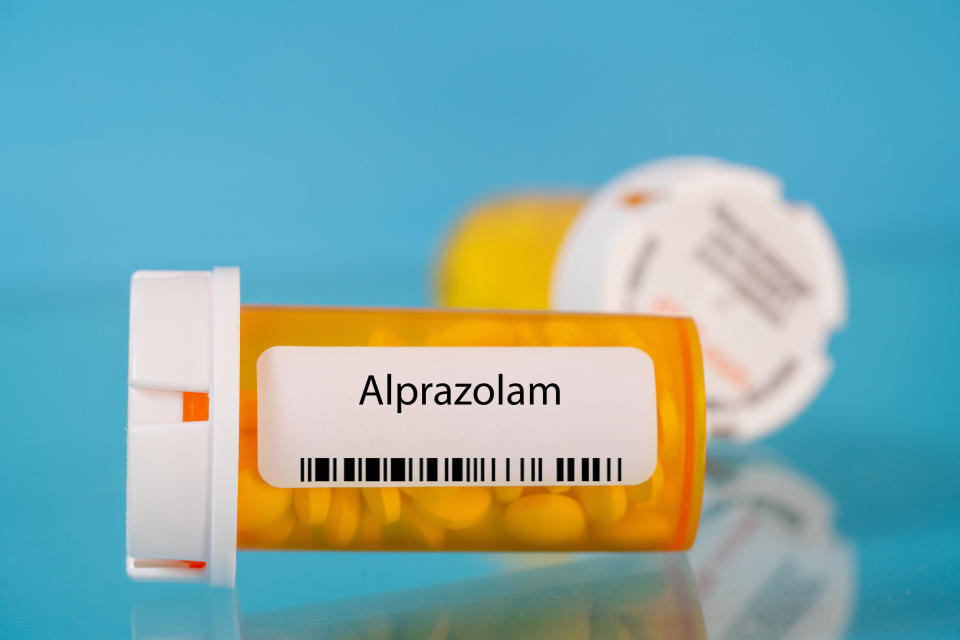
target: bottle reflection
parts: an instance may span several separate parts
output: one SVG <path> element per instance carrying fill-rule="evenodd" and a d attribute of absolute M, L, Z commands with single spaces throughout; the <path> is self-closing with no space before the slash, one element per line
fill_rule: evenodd
<path fill-rule="evenodd" d="M 500 571 L 489 577 L 391 593 L 242 616 L 238 615 L 233 592 L 210 591 L 183 603 L 154 603 L 134 608 L 132 633 L 136 639 L 208 638 L 281 639 L 303 638 L 452 639 L 493 638 L 679 638 L 834 638 L 843 636 L 855 601 L 857 565 L 853 548 L 837 534 L 832 499 L 809 479 L 751 448 L 710 445 L 703 512 L 697 541 L 689 554 L 490 554 Z"/>
<path fill-rule="evenodd" d="M 584 559 L 570 556 L 556 559 L 560 564 L 530 569 L 517 569 L 489 577 L 425 588 L 246 616 L 232 627 L 230 618 L 236 620 L 236 611 L 224 606 L 217 613 L 207 606 L 207 618 L 192 616 L 201 624 L 192 630 L 158 626 L 155 620 L 180 615 L 171 611 L 151 614 L 143 609 L 134 610 L 133 623 L 134 638 L 156 640 L 163 638 L 211 638 L 278 639 L 309 638 L 446 639 L 529 638 L 600 639 L 655 638 L 699 639 L 706 637 L 690 567 L 682 554 L 627 554 Z M 218 615 L 222 619 L 214 625 L 208 617 Z"/>
<path fill-rule="evenodd" d="M 853 547 L 838 535 L 834 522 L 835 510 L 831 498 L 812 481 L 751 448 L 716 446 L 711 442 L 700 527 L 696 543 L 689 554 L 698 589 L 707 631 L 711 639 L 843 637 L 855 602 L 856 582 L 856 562 Z"/>

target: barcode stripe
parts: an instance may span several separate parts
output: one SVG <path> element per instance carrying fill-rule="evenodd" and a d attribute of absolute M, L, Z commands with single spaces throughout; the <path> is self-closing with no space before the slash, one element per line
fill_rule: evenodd
<path fill-rule="evenodd" d="M 407 458 L 389 458 L 390 472 L 390 481 L 406 481 L 407 479 L 406 471 L 407 465 Z"/>
<path fill-rule="evenodd" d="M 440 481 L 439 467 L 441 458 L 343 458 L 343 482 L 384 483 L 436 482 Z M 578 466 L 575 458 L 559 458 L 555 459 L 555 476 L 546 478 L 548 483 L 580 484 L 581 483 L 623 482 L 623 458 L 582 457 Z M 476 483 L 497 482 L 497 457 L 489 458 L 489 476 L 486 457 L 442 458 L 444 483 Z M 339 458 L 300 457 L 298 460 L 300 483 L 340 482 Z M 519 460 L 519 483 L 544 483 L 544 458 L 534 457 L 503 458 L 505 466 L 505 482 L 511 483 L 511 465 L 515 460 Z M 602 473 L 606 459 L 606 478 Z M 616 474 L 612 469 L 616 460 Z"/>

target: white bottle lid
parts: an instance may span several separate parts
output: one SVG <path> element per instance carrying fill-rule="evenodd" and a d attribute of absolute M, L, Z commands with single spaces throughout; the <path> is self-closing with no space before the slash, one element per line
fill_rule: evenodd
<path fill-rule="evenodd" d="M 813 207 L 785 201 L 779 179 L 759 170 L 709 158 L 680 158 L 649 164 L 627 171 L 601 188 L 588 201 L 566 235 L 555 264 L 551 288 L 551 307 L 565 310 L 646 313 L 681 313 L 695 318 L 703 346 L 708 434 L 748 439 L 768 434 L 788 423 L 812 401 L 830 373 L 833 363 L 826 352 L 831 334 L 845 323 L 847 304 L 846 281 L 840 256 L 826 223 Z"/>
<path fill-rule="evenodd" d="M 127 447 L 127 573 L 136 580 L 206 581 L 215 586 L 233 586 L 235 574 L 239 414 L 240 287 L 238 268 L 217 268 L 212 271 L 138 271 L 131 280 Z M 209 420 L 183 422 L 183 392 L 208 393 Z"/>

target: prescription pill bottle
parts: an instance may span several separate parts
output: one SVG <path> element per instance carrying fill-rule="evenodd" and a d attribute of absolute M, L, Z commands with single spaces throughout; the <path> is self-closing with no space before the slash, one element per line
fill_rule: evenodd
<path fill-rule="evenodd" d="M 235 549 L 500 551 L 515 550 L 681 550 L 692 545 L 699 517 L 704 467 L 704 405 L 700 348 L 696 328 L 689 318 L 554 312 L 367 309 L 241 305 L 237 269 L 217 269 L 211 272 L 138 272 L 132 278 L 127 471 L 127 567 L 132 578 L 196 580 L 224 586 L 234 583 Z"/>
<path fill-rule="evenodd" d="M 698 325 L 703 346 L 708 434 L 747 440 L 766 435 L 787 424 L 814 399 L 833 368 L 827 349 L 832 333 L 844 324 L 846 315 L 846 282 L 840 255 L 825 222 L 812 206 L 785 201 L 779 179 L 763 171 L 708 158 L 678 158 L 644 165 L 621 174 L 592 195 L 518 195 L 480 204 L 458 221 L 441 252 L 434 275 L 437 303 L 451 307 L 690 314 Z"/>

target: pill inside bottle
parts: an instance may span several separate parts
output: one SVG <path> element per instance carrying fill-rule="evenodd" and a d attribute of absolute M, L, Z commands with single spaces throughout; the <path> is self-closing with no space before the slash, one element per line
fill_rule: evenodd
<path fill-rule="evenodd" d="M 238 270 L 220 267 L 210 272 L 139 271 L 132 278 L 127 473 L 127 568 L 132 578 L 234 584 L 236 550 L 585 551 L 683 550 L 692 545 L 699 518 L 704 468 L 704 400 L 700 348 L 695 325 L 689 318 L 581 313 L 240 305 Z"/>

